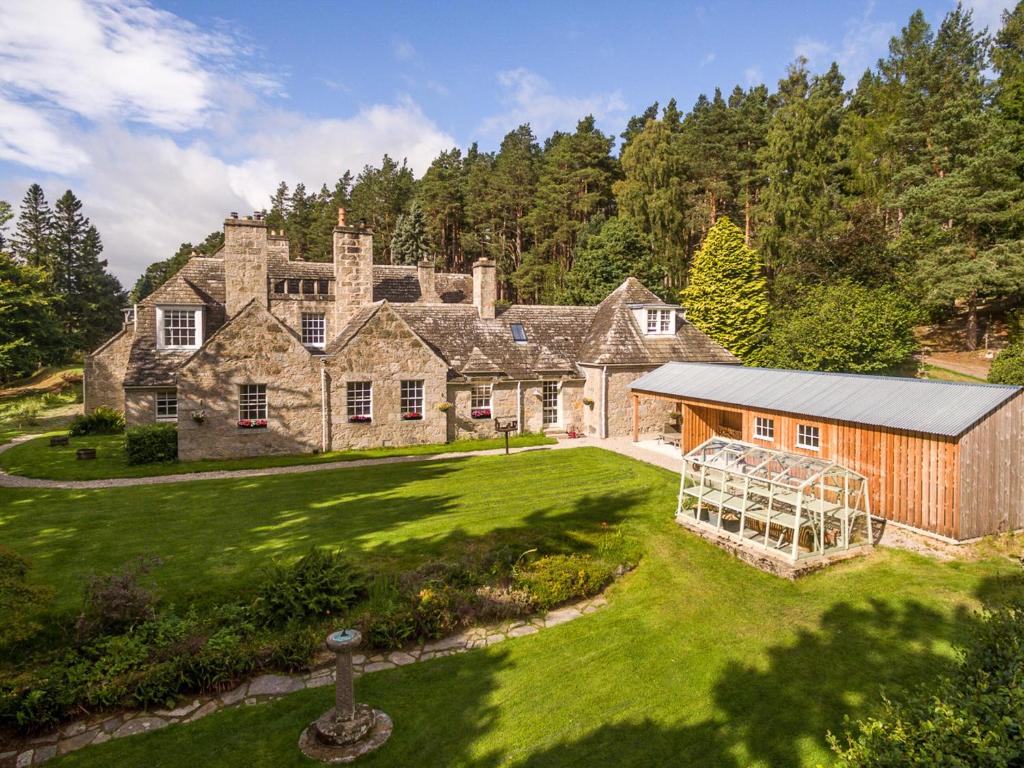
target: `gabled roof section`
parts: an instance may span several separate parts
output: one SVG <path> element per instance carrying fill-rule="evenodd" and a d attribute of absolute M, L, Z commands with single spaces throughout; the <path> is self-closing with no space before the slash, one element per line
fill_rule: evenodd
<path fill-rule="evenodd" d="M 386 300 L 392 303 L 413 303 L 423 301 L 417 266 L 373 265 L 373 297 L 375 301 Z M 456 273 L 434 273 L 435 291 L 443 304 L 468 304 L 472 302 L 472 275 Z"/>
<path fill-rule="evenodd" d="M 256 298 L 250 301 L 208 338 L 204 340 L 203 346 L 198 349 L 189 352 L 187 358 L 179 365 L 179 371 L 185 368 L 196 358 L 209 351 L 210 345 L 234 328 L 258 320 L 270 319 L 277 327 L 294 340 L 297 346 L 311 358 L 313 354 L 302 344 L 299 334 L 284 323 Z"/>
<path fill-rule="evenodd" d="M 732 363 L 738 362 L 731 353 L 686 321 L 679 310 L 676 316 L 676 333 L 671 336 L 646 335 L 638 325 L 631 307 L 637 305 L 659 305 L 671 307 L 633 277 L 629 277 L 598 306 L 590 329 L 581 346 L 578 360 L 583 363 L 607 365 L 655 365 L 675 360 Z"/>
<path fill-rule="evenodd" d="M 462 369 L 462 373 L 484 373 L 499 374 L 505 372 L 483 353 L 478 346 L 474 346 L 471 351 L 469 356 L 463 364 Z"/>
<path fill-rule="evenodd" d="M 907 378 L 686 363 L 669 363 L 634 381 L 631 389 L 637 391 L 801 415 L 811 417 L 952 437 L 958 437 L 1004 403 L 1022 392 L 1021 387 L 1003 385 L 950 382 Z"/>
<path fill-rule="evenodd" d="M 143 300 L 144 305 L 167 305 L 200 306 L 216 303 L 212 298 L 189 280 L 180 271 Z"/>
<path fill-rule="evenodd" d="M 325 346 L 325 354 L 330 355 L 336 354 L 344 349 L 367 323 L 381 309 L 385 302 L 379 301 L 361 308 L 356 312 L 334 338 Z"/>

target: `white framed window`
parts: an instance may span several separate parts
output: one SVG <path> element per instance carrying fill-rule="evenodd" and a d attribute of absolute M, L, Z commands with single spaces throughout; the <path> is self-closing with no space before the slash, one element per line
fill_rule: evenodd
<path fill-rule="evenodd" d="M 372 417 L 372 383 L 367 381 L 349 381 L 346 386 L 346 407 L 347 415 L 350 421 L 369 421 Z"/>
<path fill-rule="evenodd" d="M 323 313 L 302 313 L 301 318 L 301 340 L 304 345 L 320 348 L 325 346 L 326 327 L 325 316 Z"/>
<path fill-rule="evenodd" d="M 247 421 L 266 420 L 268 416 L 267 399 L 267 386 L 263 384 L 240 384 L 239 389 L 239 421 Z"/>
<path fill-rule="evenodd" d="M 480 409 L 491 410 L 492 394 L 492 385 L 487 384 L 475 385 L 472 390 L 471 397 L 471 409 L 475 410 Z"/>
<path fill-rule="evenodd" d="M 646 330 L 647 334 L 655 335 L 670 334 L 674 332 L 673 321 L 673 309 L 648 308 L 646 311 Z"/>
<path fill-rule="evenodd" d="M 816 426 L 812 426 L 803 424 L 798 424 L 796 446 L 799 448 L 814 450 L 820 450 L 820 428 Z"/>
<path fill-rule="evenodd" d="M 170 422 L 177 421 L 177 403 L 176 390 L 158 390 L 155 396 L 155 417 L 157 421 L 165 421 Z"/>
<path fill-rule="evenodd" d="M 201 307 L 157 307 L 157 342 L 158 349 L 194 349 L 200 347 L 203 341 L 203 311 Z"/>
<path fill-rule="evenodd" d="M 424 380 L 404 380 L 400 382 L 400 407 L 403 418 L 414 418 L 415 414 L 422 419 L 424 404 Z"/>
<path fill-rule="evenodd" d="M 558 381 L 544 381 L 542 387 L 542 423 L 545 425 L 553 425 L 558 423 Z"/>
<path fill-rule="evenodd" d="M 755 418 L 754 435 L 757 439 L 770 441 L 774 440 L 774 419 L 761 416 Z"/>

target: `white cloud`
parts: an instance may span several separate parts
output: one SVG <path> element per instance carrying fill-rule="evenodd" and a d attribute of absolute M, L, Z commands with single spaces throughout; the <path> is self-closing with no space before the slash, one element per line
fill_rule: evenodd
<path fill-rule="evenodd" d="M 251 67 L 250 50 L 238 39 L 202 32 L 185 20 L 135 0 L 53 0 L 59 5 L 16 1 L 7 3 L 0 31 L 0 160 L 25 166 L 25 175 L 16 171 L 0 181 L 0 198 L 17 203 L 29 181 L 39 179 L 52 201 L 69 186 L 85 201 L 85 213 L 101 231 L 111 270 L 128 286 L 149 263 L 171 256 L 183 240 L 197 242 L 219 227 L 228 211 L 262 209 L 280 179 L 316 186 L 369 163 L 378 164 L 384 152 L 408 160 L 414 171 L 422 172 L 437 153 L 456 143 L 410 99 L 365 106 L 351 116 L 316 118 L 270 105 L 267 95 L 283 95 L 279 79 Z M 346 88 L 345 83 L 329 82 L 327 87 Z"/>
<path fill-rule="evenodd" d="M 829 66 L 833 61 L 837 62 L 843 74 L 854 81 L 881 56 L 885 53 L 889 41 L 897 30 L 897 25 L 890 21 L 880 21 L 873 18 L 875 2 L 869 2 L 861 15 L 850 19 L 846 23 L 846 31 L 838 45 L 834 46 L 820 39 L 805 36 L 798 39 L 793 48 L 794 56 L 806 58 L 812 70 L 821 70 Z"/>
<path fill-rule="evenodd" d="M 397 39 L 393 45 L 393 52 L 396 58 L 401 61 L 410 61 L 416 57 L 416 49 L 408 40 L 402 39 Z"/>
<path fill-rule="evenodd" d="M 764 76 L 761 67 L 756 64 L 745 69 L 744 74 L 744 81 L 746 86 L 750 87 L 762 84 L 764 83 Z"/>
<path fill-rule="evenodd" d="M 710 52 L 702 58 L 699 66 L 702 68 L 714 62 L 716 58 L 716 54 L 714 52 Z"/>
<path fill-rule="evenodd" d="M 530 123 L 536 135 L 546 135 L 556 129 L 573 129 L 580 118 L 592 113 L 597 120 L 619 119 L 624 115 L 626 105 L 619 91 L 580 97 L 570 97 L 557 94 L 551 83 L 539 75 L 526 68 L 518 68 L 497 73 L 497 79 L 502 91 L 500 99 L 505 108 L 502 112 L 486 118 L 478 129 L 484 136 L 499 136 L 523 123 Z"/>
<path fill-rule="evenodd" d="M 1002 25 L 1002 11 L 1010 10 L 1015 3 L 1008 0 L 965 0 L 964 6 L 973 12 L 975 28 L 979 30 L 984 27 L 988 28 L 989 33 L 995 34 Z"/>

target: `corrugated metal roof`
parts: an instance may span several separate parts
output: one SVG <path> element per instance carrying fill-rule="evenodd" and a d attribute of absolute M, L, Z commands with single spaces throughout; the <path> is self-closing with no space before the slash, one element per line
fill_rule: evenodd
<path fill-rule="evenodd" d="M 812 372 L 697 363 L 669 363 L 632 382 L 633 390 L 870 425 L 956 437 L 1019 392 L 1022 388 L 1014 386 L 935 381 L 909 378 Z"/>

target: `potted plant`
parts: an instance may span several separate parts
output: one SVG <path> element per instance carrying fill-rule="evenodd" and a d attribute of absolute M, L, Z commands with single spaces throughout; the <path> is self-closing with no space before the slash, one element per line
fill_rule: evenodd
<path fill-rule="evenodd" d="M 491 409 L 487 408 L 478 408 L 471 410 L 471 417 L 474 419 L 491 419 Z"/>
<path fill-rule="evenodd" d="M 191 416 L 192 419 L 195 423 L 200 424 L 204 423 L 206 417 L 205 410 L 195 410 L 197 411 L 192 411 Z"/>
<path fill-rule="evenodd" d="M 594 399 L 589 397 L 582 398 L 582 403 L 589 408 L 593 408 L 595 403 Z"/>
<path fill-rule="evenodd" d="M 446 412 L 450 410 L 453 406 L 453 404 L 449 402 L 444 401 L 437 404 L 437 409 L 442 412 Z"/>
<path fill-rule="evenodd" d="M 368 415 L 361 414 L 359 415 L 352 415 L 348 417 L 348 423 L 369 423 L 372 421 L 372 417 Z"/>
<path fill-rule="evenodd" d="M 424 417 L 421 412 L 412 411 L 414 412 L 406 412 L 401 414 L 401 419 L 406 421 L 413 420 L 420 420 Z"/>

